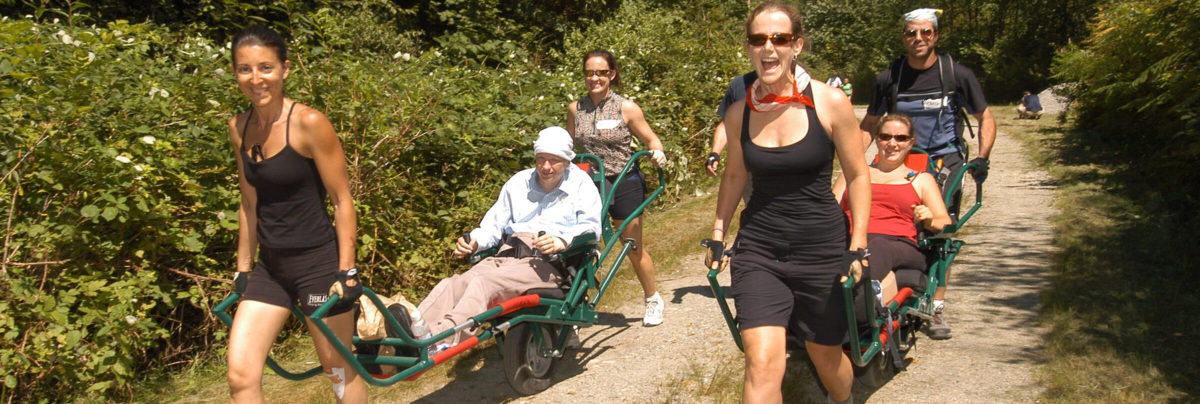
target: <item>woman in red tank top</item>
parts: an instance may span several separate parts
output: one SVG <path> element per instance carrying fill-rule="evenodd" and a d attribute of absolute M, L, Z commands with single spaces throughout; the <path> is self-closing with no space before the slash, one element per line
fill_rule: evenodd
<path fill-rule="evenodd" d="M 906 268 L 924 270 L 924 257 L 916 247 L 917 223 L 929 232 L 938 233 L 951 222 L 938 185 L 930 173 L 909 168 L 905 162 L 914 144 L 913 127 L 911 120 L 906 115 L 895 114 L 882 117 L 874 139 L 878 152 L 877 161 L 869 167 L 872 189 L 872 201 L 868 226 L 868 245 L 872 256 L 868 259 L 872 279 L 880 280 L 885 302 L 897 292 L 894 270 Z M 845 201 L 846 181 L 840 176 L 833 185 L 834 193 L 848 215 L 851 214 Z"/>

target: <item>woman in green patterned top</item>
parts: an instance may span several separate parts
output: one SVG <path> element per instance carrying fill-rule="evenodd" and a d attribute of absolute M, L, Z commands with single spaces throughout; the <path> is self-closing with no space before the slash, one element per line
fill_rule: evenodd
<path fill-rule="evenodd" d="M 605 50 L 593 50 L 584 55 L 583 64 L 588 95 L 568 105 L 567 127 L 581 151 L 599 156 L 604 164 L 610 187 L 634 153 L 631 145 L 633 135 L 650 150 L 653 163 L 657 166 L 666 165 L 666 159 L 662 143 L 648 124 L 641 108 L 635 103 L 613 92 L 611 86 L 620 86 L 619 66 L 611 53 Z M 642 242 L 642 225 L 641 216 L 629 218 L 632 213 L 645 199 L 645 187 L 643 175 L 635 164 L 620 184 L 615 184 L 616 191 L 608 211 L 618 228 L 627 218 L 630 222 L 621 237 L 635 239 L 638 247 L 630 252 L 632 264 L 643 289 L 646 305 L 643 326 L 654 326 L 662 322 L 665 303 L 656 290 L 654 265 Z"/>

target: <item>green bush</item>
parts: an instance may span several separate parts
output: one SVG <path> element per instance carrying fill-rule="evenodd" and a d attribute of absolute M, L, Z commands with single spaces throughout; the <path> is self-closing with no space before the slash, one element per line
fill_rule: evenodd
<path fill-rule="evenodd" d="M 591 27 L 567 35 L 562 53 L 558 55 L 559 71 L 568 78 L 565 97 L 572 102 L 586 95 L 581 74 L 583 54 L 595 48 L 607 49 L 615 55 L 623 70 L 623 87 L 613 90 L 638 103 L 655 133 L 662 140 L 671 163 L 668 169 L 670 187 L 668 197 L 692 190 L 708 177 L 702 176 L 704 160 L 709 151 L 713 127 L 720 120 L 714 112 L 731 79 L 751 69 L 742 47 L 742 23 L 748 10 L 742 2 L 718 1 L 668 5 L 657 8 L 649 2 L 624 2 L 612 17 Z M 566 115 L 565 104 L 558 114 Z"/>
<path fill-rule="evenodd" d="M 1196 206 L 1198 176 L 1192 168 L 1200 159 L 1200 149 L 1195 141 L 1200 138 L 1200 100 L 1195 91 L 1200 81 L 1200 2 L 1179 0 L 1142 0 L 1104 4 L 1092 28 L 1092 36 L 1081 46 L 1075 46 L 1060 54 L 1056 61 L 1056 75 L 1065 82 L 1077 83 L 1067 89 L 1074 102 L 1073 110 L 1087 136 L 1083 141 L 1104 150 L 1117 159 L 1130 164 L 1130 169 L 1146 178 L 1140 185 L 1169 189 L 1168 198 L 1180 202 L 1163 206 L 1173 212 L 1186 212 Z"/>
<path fill-rule="evenodd" d="M 224 50 L 201 39 L 171 35 L 149 26 L 115 23 L 103 28 L 81 28 L 7 20 L 0 23 L 0 97 L 6 100 L 0 107 L 3 169 L 1 215 L 6 220 L 1 281 L 13 291 L 0 298 L 0 367 L 6 369 L 1 393 L 8 397 L 54 399 L 82 391 L 105 393 L 124 388 L 147 366 L 186 359 L 197 342 L 206 342 L 180 319 L 201 317 L 212 284 L 191 284 L 200 277 L 175 275 L 217 273 L 229 261 L 213 259 L 231 251 L 237 213 L 231 209 L 236 196 L 229 169 L 232 163 L 223 122 L 235 100 L 228 84 L 233 78 L 222 71 Z"/>

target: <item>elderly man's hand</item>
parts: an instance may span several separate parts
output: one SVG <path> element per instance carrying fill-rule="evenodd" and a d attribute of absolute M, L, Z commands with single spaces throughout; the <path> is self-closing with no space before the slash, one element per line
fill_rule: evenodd
<path fill-rule="evenodd" d="M 461 237 L 457 239 L 456 248 L 454 252 L 454 256 L 458 258 L 463 258 L 473 253 L 477 249 L 478 244 L 475 240 L 467 241 Z"/>
<path fill-rule="evenodd" d="M 534 239 L 532 247 L 540 251 L 544 254 L 554 254 L 566 250 L 566 243 L 560 238 L 546 234 L 542 234 Z"/>

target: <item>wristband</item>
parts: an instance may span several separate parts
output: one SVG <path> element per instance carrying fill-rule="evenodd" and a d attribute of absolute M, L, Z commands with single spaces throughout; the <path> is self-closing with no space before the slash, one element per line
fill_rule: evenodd
<path fill-rule="evenodd" d="M 246 272 L 236 271 L 233 281 L 234 287 L 234 292 L 240 295 L 244 294 L 248 284 L 250 272 Z"/>
<path fill-rule="evenodd" d="M 344 283 L 348 280 L 352 279 L 357 282 L 358 280 L 358 268 L 355 266 L 343 271 L 338 271 L 336 275 L 337 280 Z"/>

